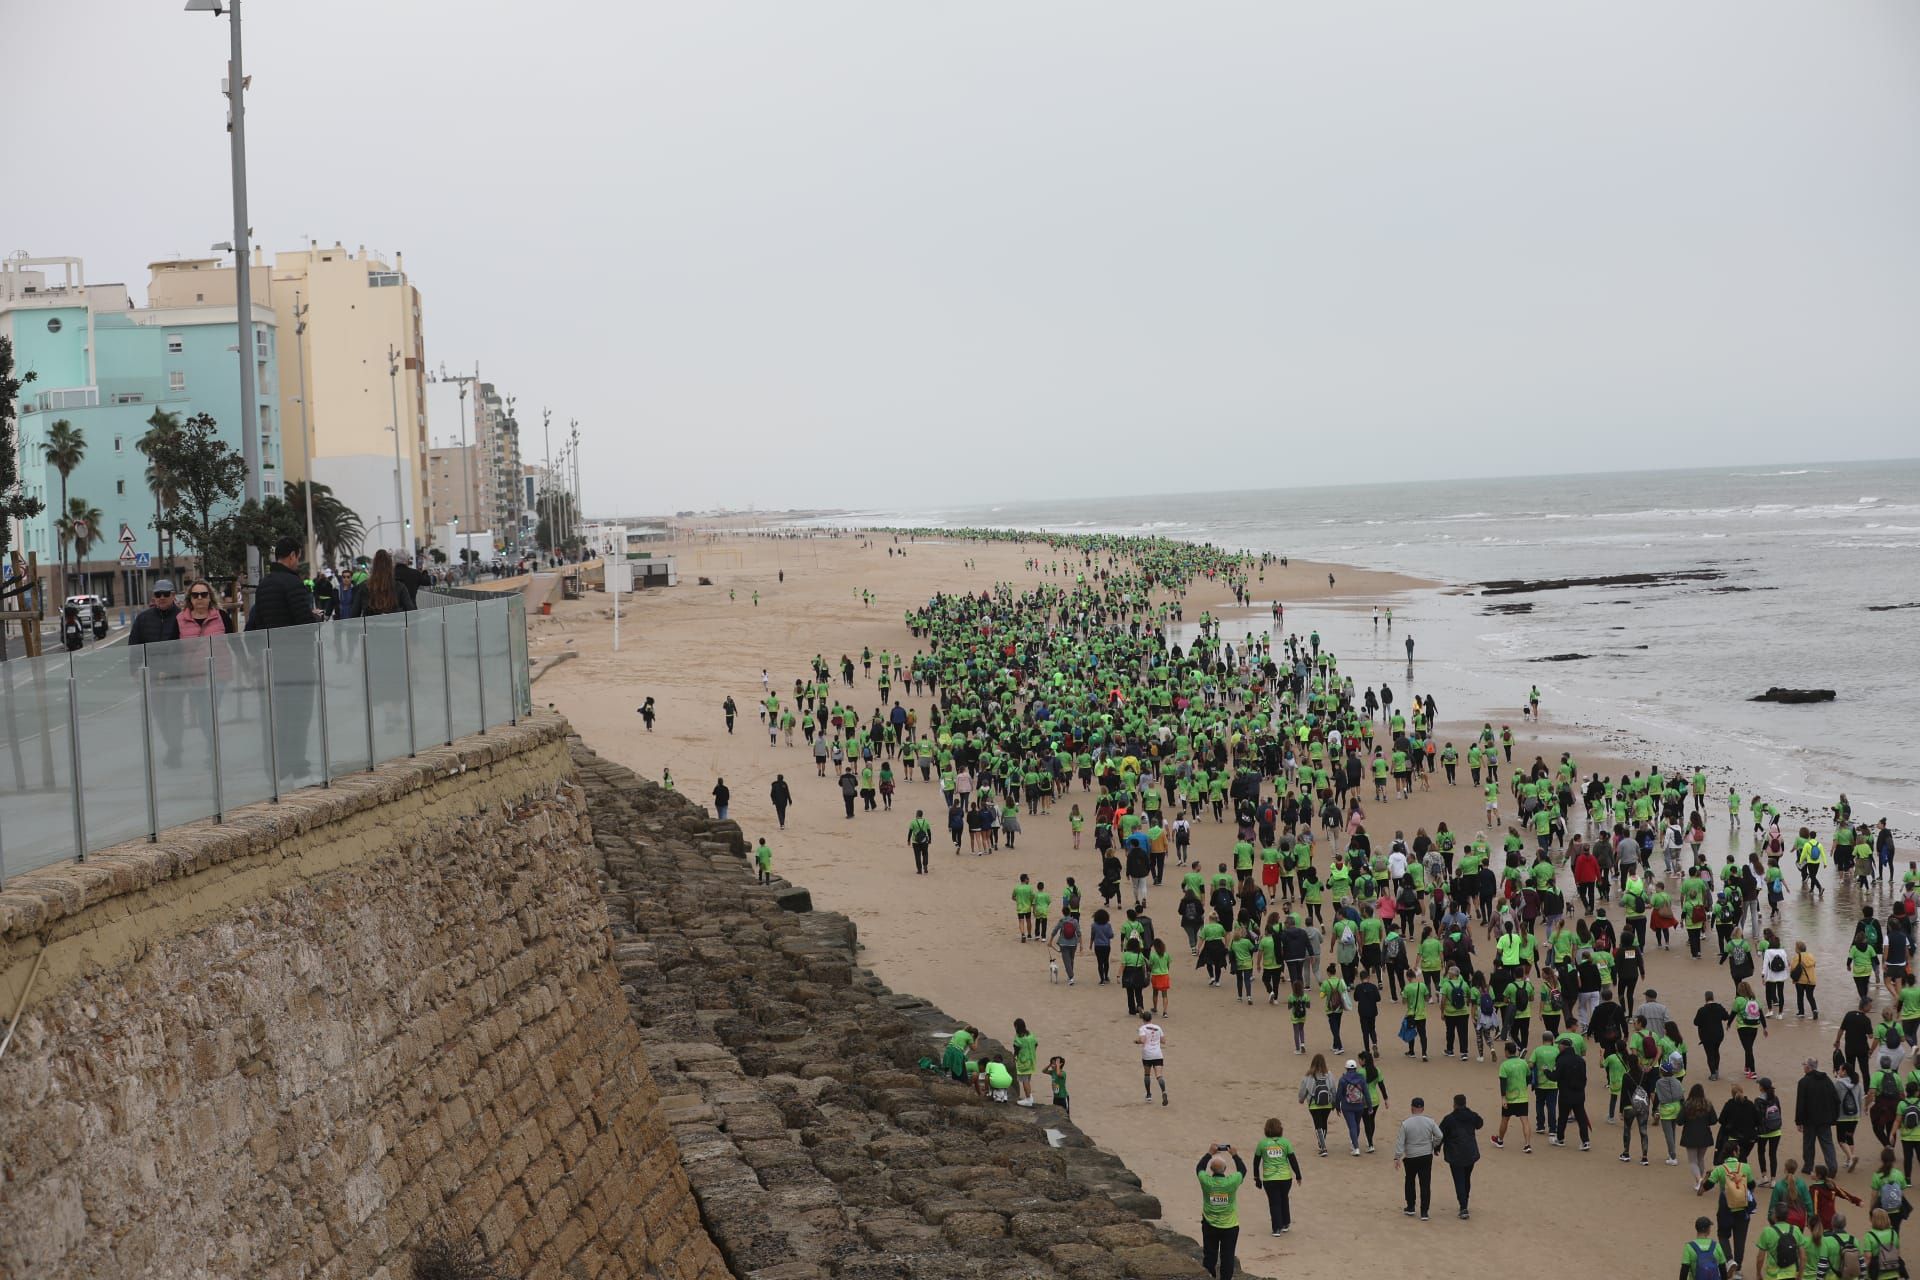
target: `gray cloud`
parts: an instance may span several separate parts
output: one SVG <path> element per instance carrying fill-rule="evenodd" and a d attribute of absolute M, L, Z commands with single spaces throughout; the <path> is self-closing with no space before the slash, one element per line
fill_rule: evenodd
<path fill-rule="evenodd" d="M 519 396 L 523 423 L 544 403 L 584 424 L 588 508 L 897 503 L 1911 453 L 1920 414 L 1920 76 L 1920 8 L 1757 1 L 1332 5 L 1079 3 L 924 6 L 855 3 L 582 6 L 353 0 L 295 6 L 254 1 L 247 18 L 255 232 L 269 249 L 315 239 L 401 250 L 426 297 L 429 358 L 481 369 Z M 91 277 L 144 285 L 146 260 L 227 238 L 221 24 L 164 0 L 94 0 L 86 5 L 0 5 L 5 168 L 12 188 L 0 248 L 86 256 Z"/>

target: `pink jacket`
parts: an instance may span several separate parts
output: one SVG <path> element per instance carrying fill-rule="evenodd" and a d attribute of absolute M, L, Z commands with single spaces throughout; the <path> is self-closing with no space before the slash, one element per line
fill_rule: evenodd
<path fill-rule="evenodd" d="M 204 620 L 195 620 L 187 610 L 181 609 L 177 616 L 178 629 L 182 639 L 226 634 L 226 628 L 223 616 L 217 609 L 210 612 Z"/>

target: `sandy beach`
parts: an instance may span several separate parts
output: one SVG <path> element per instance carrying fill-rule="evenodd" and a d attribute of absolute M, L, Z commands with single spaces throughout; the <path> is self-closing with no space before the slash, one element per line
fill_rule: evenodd
<path fill-rule="evenodd" d="M 1305 1179 L 1293 1197 L 1295 1229 L 1282 1239 L 1267 1235 L 1264 1202 L 1250 1184 L 1241 1197 L 1243 1263 L 1265 1275 L 1351 1276 L 1357 1261 L 1429 1275 L 1448 1265 L 1472 1265 L 1488 1277 L 1669 1273 L 1707 1200 L 1694 1198 L 1685 1165 L 1666 1167 L 1656 1124 L 1652 1167 L 1618 1162 L 1620 1128 L 1598 1122 L 1591 1152 L 1536 1143 L 1531 1156 L 1486 1143 L 1499 1118 L 1493 1063 L 1441 1061 L 1437 1015 L 1431 1063 L 1400 1057 L 1397 1007 L 1382 1008 L 1382 1067 L 1388 1094 L 1375 1155 L 1314 1158 L 1312 1128 L 1296 1092 L 1309 1058 L 1294 1055 L 1285 1008 L 1235 1003 L 1230 986 L 1211 990 L 1177 945 L 1166 1047 L 1171 1106 L 1142 1105 L 1137 1051 L 1121 988 L 1096 986 L 1088 953 L 1077 986 L 1050 983 L 1046 949 L 1019 943 L 1009 893 L 1021 871 L 1057 890 L 1072 875 L 1095 903 L 1099 874 L 1090 834 L 1075 852 L 1065 814 L 1075 799 L 1091 819 L 1093 795 L 1062 796 L 1049 817 L 1025 818 L 1017 849 L 983 857 L 950 852 L 936 784 L 903 780 L 892 809 L 846 819 L 832 781 L 817 777 L 804 740 L 772 747 L 756 713 L 763 671 L 784 699 L 812 656 L 916 651 L 901 615 L 933 591 L 977 591 L 1003 580 L 1025 585 L 1043 579 L 1024 562 L 1056 558 L 1041 544 L 913 542 L 891 557 L 887 537 L 770 539 L 704 532 L 662 548 L 679 557 L 680 587 L 623 598 L 620 652 L 612 652 L 611 600 L 598 594 L 532 620 L 531 657 L 575 653 L 534 684 L 535 703 L 554 705 L 598 752 L 703 801 L 721 776 L 747 838 L 768 837 L 776 870 L 859 924 L 866 962 L 892 986 L 928 997 L 1002 1041 L 1022 1016 L 1040 1039 L 1040 1055 L 1068 1058 L 1075 1118 L 1095 1140 L 1126 1158 L 1182 1229 L 1195 1229 L 1199 1206 L 1191 1167 L 1210 1142 L 1231 1140 L 1249 1155 L 1267 1116 L 1279 1116 L 1302 1153 Z M 1437 1117 L 1460 1091 L 1486 1119 L 1471 1222 L 1458 1222 L 1445 1168 L 1436 1169 L 1434 1221 L 1404 1220 L 1391 1143 L 1416 1094 Z M 1782 936 L 1806 938 L 1820 956 L 1822 1020 L 1776 1022 L 1759 1055 L 1790 1107 L 1782 1159 L 1800 1152 L 1789 1114 L 1802 1058 L 1825 1057 L 1853 991 L 1830 937 L 1859 914 L 1846 889 L 1818 905 L 1789 898 Z M 1399 576 L 1296 561 L 1254 585 L 1256 598 L 1315 603 L 1325 645 L 1343 656 L 1378 647 L 1370 612 L 1422 584 Z M 1466 838 L 1481 828 L 1481 800 L 1463 780 L 1367 810 L 1376 838 L 1445 821 Z M 1704 990 L 1731 998 L 1725 968 L 1675 952 L 1651 952 L 1648 979 L 1687 1031 Z M 1583 773 L 1634 768 L 1553 723 L 1514 723 L 1516 763 L 1573 750 Z M 1264 607 L 1237 615 L 1220 587 L 1187 596 L 1188 622 L 1208 607 L 1228 617 L 1226 639 L 1271 626 Z M 931 876 L 915 876 L 905 824 L 923 806 L 936 829 Z M 1207 869 L 1230 855 L 1232 825 L 1203 821 L 1195 831 L 1194 854 Z M 1160 936 L 1178 939 L 1174 876 L 1149 901 Z M 782 773 L 796 796 L 786 831 L 777 830 L 767 788 Z M 1597 1121 L 1605 1112 L 1604 1075 L 1590 1051 L 1589 1106 Z M 1863 1124 L 1862 1168 L 1841 1183 L 1861 1194 L 1876 1152 Z M 1478 727 L 1477 708 L 1441 708 L 1444 730 Z M 1714 859 L 1728 840 L 1723 807 L 1708 806 Z M 1307 1022 L 1309 1054 L 1330 1048 L 1318 1006 Z M 879 702 L 872 683 L 860 678 L 850 701 L 863 712 Z M 741 708 L 735 733 L 726 733 L 720 704 L 730 694 Z M 1399 690 L 1421 691 L 1417 662 L 1411 682 L 1381 655 Z M 650 734 L 635 710 L 651 695 L 660 713 Z M 1688 1083 L 1707 1078 L 1696 1046 Z M 1716 1106 L 1729 1094 L 1726 1080 L 1707 1086 Z"/>

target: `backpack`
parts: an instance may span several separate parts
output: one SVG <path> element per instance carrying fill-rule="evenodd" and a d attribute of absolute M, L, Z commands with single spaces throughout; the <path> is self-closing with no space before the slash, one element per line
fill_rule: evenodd
<path fill-rule="evenodd" d="M 1480 996 L 1479 1003 L 1479 1012 L 1484 1016 L 1492 1016 L 1495 1011 L 1495 1004 L 1494 999 L 1490 991 L 1483 991 Z"/>
<path fill-rule="evenodd" d="M 1920 1129 L 1920 1103 L 1910 1102 L 1902 1111 L 1900 1119 L 1902 1129 L 1909 1130 Z"/>
<path fill-rule="evenodd" d="M 1399 960 L 1403 952 L 1403 939 L 1397 934 L 1386 939 L 1384 951 L 1387 959 L 1393 961 Z"/>
<path fill-rule="evenodd" d="M 1722 1272 L 1719 1260 L 1714 1251 L 1716 1247 L 1714 1243 L 1709 1242 L 1703 1246 L 1698 1240 L 1691 1243 L 1693 1254 L 1692 1280 L 1722 1280 Z"/>
<path fill-rule="evenodd" d="M 1756 1000 L 1749 999 L 1745 1005 L 1743 1017 L 1752 1024 L 1761 1021 L 1761 1012 L 1759 1004 Z"/>
<path fill-rule="evenodd" d="M 1072 943 L 1077 942 L 1077 922 L 1071 917 L 1066 917 L 1061 920 L 1060 931 L 1060 938 L 1063 943 Z"/>
<path fill-rule="evenodd" d="M 1835 1233 L 1840 1242 L 1839 1263 L 1834 1273 L 1843 1280 L 1857 1280 L 1862 1275 L 1861 1256 L 1858 1246 L 1851 1238 Z"/>
<path fill-rule="evenodd" d="M 1364 1107 L 1367 1102 L 1367 1090 L 1363 1082 L 1357 1079 L 1343 1081 L 1343 1105 L 1350 1107 Z"/>
<path fill-rule="evenodd" d="M 1844 1118 L 1856 1118 L 1859 1113 L 1859 1100 L 1857 1092 L 1851 1088 L 1840 1089 L 1839 1100 L 1839 1114 Z"/>
<path fill-rule="evenodd" d="M 1780 1103 L 1777 1096 L 1767 1100 L 1762 1107 L 1761 1118 L 1761 1134 L 1772 1134 L 1783 1127 L 1783 1115 Z"/>
<path fill-rule="evenodd" d="M 1904 1190 L 1903 1185 L 1890 1179 L 1882 1184 L 1877 1197 L 1879 1207 L 1886 1211 L 1890 1218 L 1898 1215 L 1904 1204 Z"/>
<path fill-rule="evenodd" d="M 1786 1229 L 1779 1237 L 1774 1248 L 1772 1260 L 1776 1266 L 1782 1268 L 1793 1267 L 1797 1269 L 1800 1258 L 1800 1249 L 1797 1235 L 1790 1229 Z"/>
<path fill-rule="evenodd" d="M 1323 1077 L 1316 1082 L 1310 1094 L 1310 1107 L 1317 1109 L 1331 1109 L 1333 1105 L 1333 1097 L 1330 1083 Z"/>
<path fill-rule="evenodd" d="M 1748 1204 L 1749 1194 L 1746 1175 L 1739 1169 L 1725 1170 L 1723 1165 L 1722 1204 L 1731 1212 L 1744 1212 Z"/>
<path fill-rule="evenodd" d="M 1907 1275 L 1901 1255 L 1899 1241 L 1895 1238 L 1880 1242 L 1871 1262 L 1869 1270 L 1870 1275 L 1876 1278 L 1890 1276 L 1903 1276 Z"/>

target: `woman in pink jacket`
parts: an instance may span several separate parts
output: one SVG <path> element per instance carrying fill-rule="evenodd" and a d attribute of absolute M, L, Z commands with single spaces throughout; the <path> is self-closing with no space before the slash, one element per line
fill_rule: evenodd
<path fill-rule="evenodd" d="M 213 590 L 208 582 L 202 580 L 191 583 L 186 593 L 186 607 L 178 613 L 177 622 L 180 637 L 184 639 L 205 636 L 224 635 L 228 630 L 224 617 L 215 606 Z"/>

